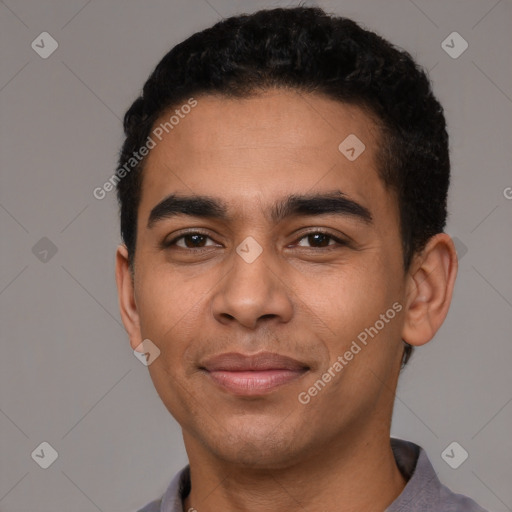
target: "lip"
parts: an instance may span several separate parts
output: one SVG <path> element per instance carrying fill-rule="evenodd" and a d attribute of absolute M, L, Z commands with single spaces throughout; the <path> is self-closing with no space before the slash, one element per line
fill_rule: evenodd
<path fill-rule="evenodd" d="M 200 366 L 215 383 L 225 390 L 239 396 L 256 396 L 268 393 L 303 376 L 310 369 L 306 364 L 289 357 L 274 353 L 266 352 L 250 355 L 232 352 L 218 355 L 208 359 Z"/>

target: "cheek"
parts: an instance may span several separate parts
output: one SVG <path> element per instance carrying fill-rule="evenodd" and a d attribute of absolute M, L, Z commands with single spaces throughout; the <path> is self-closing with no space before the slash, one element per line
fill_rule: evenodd
<path fill-rule="evenodd" d="M 163 340 L 170 338 L 180 339 L 176 335 L 187 321 L 189 316 L 193 315 L 196 308 L 200 306 L 202 294 L 195 292 L 193 287 L 188 287 L 172 273 L 160 271 L 158 267 L 153 266 L 149 271 L 140 273 L 138 283 L 135 288 L 135 298 L 139 315 L 141 331 L 142 336 L 150 339 L 160 346 Z"/>
<path fill-rule="evenodd" d="M 383 274 L 370 267 L 356 266 L 334 269 L 327 275 L 316 279 L 313 288 L 310 281 L 298 294 L 318 317 L 327 324 L 336 335 L 343 339 L 354 334 L 354 330 L 365 324 L 381 312 L 382 306 L 385 302 L 387 291 L 386 285 L 380 278 Z"/>
<path fill-rule="evenodd" d="M 301 297 L 306 305 L 304 313 L 312 318 L 322 328 L 320 336 L 329 352 L 329 359 L 331 363 L 344 354 L 353 347 L 353 342 L 359 343 L 360 349 L 353 359 L 359 361 L 363 366 L 368 364 L 369 360 L 378 367 L 383 364 L 391 352 L 388 341 L 392 342 L 399 338 L 400 326 L 395 310 L 391 309 L 394 303 L 400 299 L 398 281 L 382 264 L 380 252 L 376 251 L 373 255 L 363 258 L 360 263 L 331 270 L 329 276 L 317 276 L 316 280 L 311 280 L 297 291 L 297 296 Z M 358 372 L 359 364 L 350 362 L 347 370 L 352 376 L 351 381 Z M 385 315 L 385 319 L 381 320 L 381 315 Z M 360 340 L 367 341 L 366 346 Z M 386 316 L 387 311 L 391 312 Z"/>

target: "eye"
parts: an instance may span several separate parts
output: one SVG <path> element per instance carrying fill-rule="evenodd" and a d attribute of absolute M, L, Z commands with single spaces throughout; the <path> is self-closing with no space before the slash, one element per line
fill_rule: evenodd
<path fill-rule="evenodd" d="M 190 232 L 179 236 L 165 243 L 165 247 L 169 247 L 174 246 L 180 247 L 184 249 L 200 249 L 206 247 L 215 246 L 215 243 L 208 245 L 204 245 L 208 239 L 213 241 L 209 236 L 203 233 L 199 232 Z"/>
<path fill-rule="evenodd" d="M 218 246 L 208 234 L 196 231 L 183 234 L 163 243 L 163 247 L 168 248 L 175 246 L 187 250 L 200 249 Z M 328 248 L 333 249 L 340 246 L 346 246 L 347 242 L 327 232 L 317 230 L 308 233 L 299 238 L 296 245 L 300 247 L 318 249 Z M 207 243 L 208 239 L 211 243 Z"/>
<path fill-rule="evenodd" d="M 301 247 L 308 247 L 308 246 L 301 242 L 305 241 L 311 245 L 309 247 L 316 248 L 332 247 L 338 245 L 347 245 L 347 243 L 340 239 L 326 232 L 320 231 L 314 231 L 316 232 L 311 232 L 305 235 L 299 239 L 299 243 L 297 245 Z"/>

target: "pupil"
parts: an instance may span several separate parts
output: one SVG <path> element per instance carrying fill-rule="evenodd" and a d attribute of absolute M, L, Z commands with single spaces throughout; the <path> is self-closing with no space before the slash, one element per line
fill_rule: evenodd
<path fill-rule="evenodd" d="M 315 239 L 317 243 L 318 242 L 321 247 L 323 247 L 327 246 L 329 241 L 329 237 L 324 234 L 319 233 L 315 234 L 309 235 L 309 240 L 308 240 L 311 245 L 315 245 Z"/>
<path fill-rule="evenodd" d="M 192 245 L 195 247 L 198 247 L 204 237 L 202 236 L 204 235 L 196 234 L 194 235 L 189 235 L 189 240 L 192 241 Z"/>

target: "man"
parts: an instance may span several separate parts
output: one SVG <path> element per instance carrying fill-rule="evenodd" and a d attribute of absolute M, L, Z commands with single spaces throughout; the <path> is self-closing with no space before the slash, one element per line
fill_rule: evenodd
<path fill-rule="evenodd" d="M 123 242 L 117 253 L 116 272 L 122 318 L 134 350 L 145 354 L 153 383 L 166 407 L 181 425 L 190 465 L 174 478 L 162 499 L 149 503 L 142 511 L 310 511 L 314 512 L 483 511 L 475 502 L 442 487 L 423 449 L 412 443 L 390 438 L 390 424 L 398 375 L 412 348 L 429 342 L 447 316 L 457 270 L 457 258 L 452 240 L 444 232 L 450 163 L 444 116 L 427 79 L 408 54 L 347 19 L 332 17 L 317 8 L 275 9 L 227 19 L 177 45 L 160 62 L 124 118 L 126 139 L 121 152 L 118 184 Z"/>

